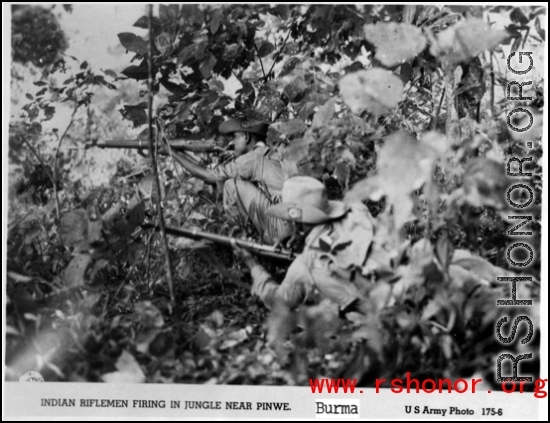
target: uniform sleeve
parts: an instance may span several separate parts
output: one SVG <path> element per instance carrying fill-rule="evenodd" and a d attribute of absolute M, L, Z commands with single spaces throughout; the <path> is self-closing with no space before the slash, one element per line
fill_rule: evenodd
<path fill-rule="evenodd" d="M 309 295 L 313 288 L 309 281 L 307 269 L 303 255 L 298 255 L 289 268 L 285 278 L 279 286 L 261 266 L 255 266 L 251 271 L 253 282 L 252 293 L 260 298 L 268 308 L 272 309 L 278 301 L 281 301 L 291 308 L 295 307 L 302 303 Z"/>
<path fill-rule="evenodd" d="M 216 175 L 218 180 L 223 181 L 236 177 L 238 172 L 238 166 L 236 160 L 232 160 L 224 164 L 219 165 L 211 171 Z"/>
<path fill-rule="evenodd" d="M 252 151 L 241 156 L 236 159 L 237 169 L 237 173 L 241 180 L 253 181 L 258 180 L 255 176 L 255 168 L 259 158 L 257 154 L 253 151 Z"/>
<path fill-rule="evenodd" d="M 243 180 L 253 180 L 255 157 L 253 152 L 249 152 L 225 164 L 217 166 L 213 171 L 219 180 L 225 180 L 237 177 Z"/>

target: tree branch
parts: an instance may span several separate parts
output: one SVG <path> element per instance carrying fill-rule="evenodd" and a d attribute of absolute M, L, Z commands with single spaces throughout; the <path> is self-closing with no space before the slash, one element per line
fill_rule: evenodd
<path fill-rule="evenodd" d="M 47 167 L 37 151 L 36 150 L 28 141 L 26 138 L 22 137 L 22 138 L 25 143 L 29 148 L 43 167 L 48 176 L 51 180 L 54 183 L 53 176 L 49 171 L 48 173 Z"/>
<path fill-rule="evenodd" d="M 74 117 L 79 107 L 79 106 L 77 101 L 75 97 L 75 105 L 68 125 L 63 133 L 60 138 L 55 152 L 53 165 L 54 191 L 54 196 L 56 207 L 56 212 L 57 220 L 60 221 L 60 212 L 59 201 L 56 182 L 58 177 L 57 172 L 57 162 L 59 153 L 62 143 L 68 132 L 74 122 Z"/>
<path fill-rule="evenodd" d="M 259 51 L 255 43 L 255 41 L 253 44 L 255 49 L 258 56 L 258 58 L 260 62 L 263 75 L 264 80 L 266 77 L 266 76 L 262 60 L 260 56 L 259 55 Z"/>
<path fill-rule="evenodd" d="M 156 203 L 159 216 L 159 225 L 162 237 L 164 248 L 167 271 L 169 292 L 172 305 L 175 305 L 174 283 L 168 243 L 166 233 L 161 201 L 161 193 L 159 176 L 157 164 L 157 156 L 153 140 L 152 120 L 153 106 L 153 68 L 152 64 L 153 58 L 152 52 L 153 48 L 152 17 L 152 5 L 148 5 L 148 30 L 149 34 L 148 49 L 148 134 L 149 148 L 154 175 L 154 179 L 157 190 Z M 157 128 L 157 136 L 162 136 L 160 128 Z"/>
<path fill-rule="evenodd" d="M 495 90 L 495 79 L 494 72 L 493 55 L 493 51 L 489 49 L 488 55 L 489 53 L 490 63 L 490 85 L 491 83 L 490 90 L 490 107 L 491 117 L 495 116 L 494 115 Z M 489 17 L 490 16 L 487 16 L 487 20 L 489 25 L 489 29 L 491 27 L 491 23 Z"/>
<path fill-rule="evenodd" d="M 290 27 L 287 35 L 281 47 L 278 52 L 276 57 L 275 57 L 271 67 L 268 73 L 264 78 L 264 82 L 266 82 L 268 77 L 270 76 L 273 69 L 287 42 L 291 32 L 291 28 L 294 23 L 294 19 L 290 25 Z"/>
<path fill-rule="evenodd" d="M 439 118 L 443 102 L 445 95 L 446 90 L 443 88 L 440 100 L 438 106 L 438 107 L 432 121 L 430 129 L 433 130 L 437 127 L 437 123 Z"/>

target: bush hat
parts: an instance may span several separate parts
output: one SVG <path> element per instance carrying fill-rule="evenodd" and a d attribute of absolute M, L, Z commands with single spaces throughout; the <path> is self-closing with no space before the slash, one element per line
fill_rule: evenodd
<path fill-rule="evenodd" d="M 256 123 L 247 122 L 242 119 L 238 118 L 232 118 L 224 122 L 219 126 L 218 131 L 222 134 L 231 134 L 237 132 L 246 132 L 256 134 L 261 136 L 265 138 L 267 136 L 268 124 L 260 122 Z"/>
<path fill-rule="evenodd" d="M 323 183 L 313 178 L 305 176 L 296 176 L 286 180 L 283 185 L 282 192 L 282 202 L 268 209 L 266 214 L 286 220 L 309 224 L 318 224 L 339 218 L 346 214 L 349 208 L 345 203 L 338 201 L 332 201 L 327 199 L 326 189 Z"/>

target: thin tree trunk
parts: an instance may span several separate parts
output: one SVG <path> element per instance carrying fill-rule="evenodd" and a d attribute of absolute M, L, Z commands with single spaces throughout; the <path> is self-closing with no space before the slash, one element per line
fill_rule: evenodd
<path fill-rule="evenodd" d="M 153 47 L 152 16 L 152 5 L 148 5 L 148 30 L 149 34 L 148 51 L 148 132 L 149 148 L 157 191 L 156 201 L 158 213 L 159 223 L 164 249 L 167 271 L 169 292 L 172 305 L 173 307 L 175 303 L 174 282 L 168 244 L 162 207 L 160 183 L 157 162 L 157 156 L 153 140 L 152 120 L 153 106 L 153 99 L 154 95 L 153 90 L 153 59 L 152 55 Z M 161 135 L 161 131 L 157 129 L 157 136 Z"/>

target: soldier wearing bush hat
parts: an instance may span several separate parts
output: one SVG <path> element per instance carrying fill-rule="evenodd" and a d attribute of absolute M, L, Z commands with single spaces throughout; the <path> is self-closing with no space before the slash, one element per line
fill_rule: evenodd
<path fill-rule="evenodd" d="M 217 130 L 223 135 L 233 135 L 235 158 L 227 163 L 219 165 L 214 170 L 209 170 L 195 163 L 182 154 L 177 154 L 176 160 L 192 174 L 210 184 L 223 185 L 223 194 L 224 208 L 229 217 L 238 221 L 250 221 L 260 234 L 264 243 L 273 244 L 289 235 L 289 225 L 283 220 L 266 214 L 267 209 L 279 201 L 282 187 L 285 178 L 280 162 L 271 156 L 271 152 L 265 143 L 268 127 L 265 123 L 234 118 L 222 123 Z"/>
<path fill-rule="evenodd" d="M 363 264 L 373 237 L 373 220 L 367 208 L 361 203 L 348 204 L 338 201 L 328 201 L 324 184 L 316 179 L 305 176 L 296 176 L 286 180 L 283 186 L 281 203 L 270 207 L 267 214 L 286 221 L 292 226 L 295 238 L 305 238 L 305 245 L 303 251 L 291 264 L 282 283 L 278 285 L 248 251 L 235 247 L 236 252 L 250 268 L 253 280 L 252 293 L 256 295 L 271 309 L 279 303 L 293 308 L 315 297 L 321 297 L 329 300 L 341 313 L 345 313 L 363 297 L 363 282 L 355 273 Z"/>
<path fill-rule="evenodd" d="M 241 132 L 254 134 L 258 136 L 262 139 L 266 138 L 269 125 L 265 123 L 261 122 L 246 122 L 241 119 L 237 118 L 233 118 L 224 122 L 220 125 L 218 129 L 219 133 L 224 134 L 233 134 L 237 132 Z"/>

